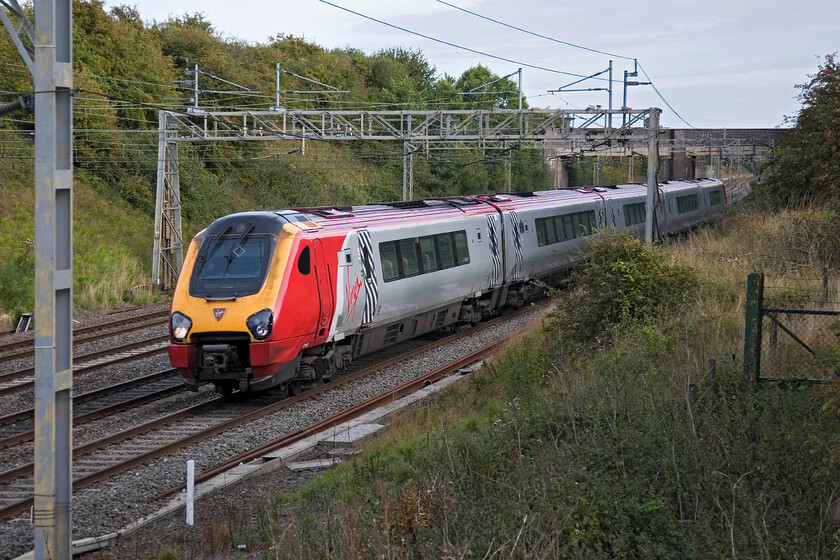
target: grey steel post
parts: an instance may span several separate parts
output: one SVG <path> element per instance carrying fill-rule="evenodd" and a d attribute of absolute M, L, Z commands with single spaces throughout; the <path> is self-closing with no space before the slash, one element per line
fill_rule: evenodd
<path fill-rule="evenodd" d="M 523 122 L 522 103 L 523 99 L 522 88 L 522 69 L 521 67 L 517 70 L 518 76 L 518 108 L 519 114 L 518 116 L 519 134 L 523 134 Z"/>
<path fill-rule="evenodd" d="M 166 152 L 165 148 L 166 140 L 166 127 L 167 119 L 165 111 L 159 111 L 159 144 L 157 164 L 157 174 L 156 197 L 153 252 L 152 275 L 153 284 L 157 285 L 161 285 L 160 274 L 161 246 L 162 225 L 163 217 L 163 192 L 165 180 L 165 160 Z"/>
<path fill-rule="evenodd" d="M 280 97 L 280 65 L 278 61 L 276 64 L 276 92 L 275 108 L 279 109 L 280 105 L 279 101 Z"/>
<path fill-rule="evenodd" d="M 194 68 L 194 108 L 199 109 L 199 87 L 198 83 L 199 77 L 199 65 L 195 63 Z"/>
<path fill-rule="evenodd" d="M 622 109 L 624 112 L 622 120 L 622 127 L 626 126 L 627 116 L 626 112 L 627 108 L 627 85 L 628 71 L 624 69 L 623 88 L 623 96 Z"/>
<path fill-rule="evenodd" d="M 407 142 L 404 142 L 403 167 L 403 174 L 402 197 L 402 201 L 409 201 L 413 199 L 413 163 L 414 147 Z"/>
<path fill-rule="evenodd" d="M 651 108 L 649 113 L 648 126 L 649 141 L 648 148 L 647 192 L 646 211 L 646 216 L 645 243 L 649 245 L 658 238 L 658 232 L 654 233 L 655 221 L 655 213 L 659 203 L 657 174 L 658 172 L 658 140 L 659 118 L 661 110 L 658 108 Z"/>
<path fill-rule="evenodd" d="M 608 108 L 609 109 L 608 116 L 608 120 L 607 127 L 612 129 L 612 120 L 613 98 L 613 62 L 611 59 L 609 62 L 609 83 Z"/>
<path fill-rule="evenodd" d="M 72 213 L 72 0 L 35 1 L 34 79 L 35 101 L 35 190 L 36 205 L 35 228 L 36 243 L 35 260 L 35 344 L 34 547 L 36 559 L 71 558 L 72 426 L 72 306 L 73 302 Z"/>

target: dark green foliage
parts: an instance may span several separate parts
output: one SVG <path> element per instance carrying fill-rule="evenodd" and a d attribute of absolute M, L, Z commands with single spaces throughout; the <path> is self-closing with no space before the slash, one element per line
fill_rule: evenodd
<path fill-rule="evenodd" d="M 767 178 L 757 189 L 756 195 L 767 203 L 779 206 L 800 206 L 828 201 L 837 202 L 840 195 L 840 120 L 840 67 L 835 55 L 827 55 L 809 83 L 799 86 L 802 90 L 799 99 L 804 105 L 796 117 L 787 119 L 795 126 L 787 132 L 772 151 L 767 168 Z"/>
<path fill-rule="evenodd" d="M 463 96 L 465 106 L 472 108 L 487 108 L 498 107 L 510 109 L 518 109 L 518 101 L 517 84 L 509 78 L 499 80 L 499 76 L 493 73 L 487 68 L 481 65 L 466 70 L 456 83 L 455 86 L 458 91 L 470 94 Z M 523 98 L 523 108 L 528 108 L 527 103 Z"/>
<path fill-rule="evenodd" d="M 670 261 L 665 251 L 657 247 L 646 246 L 640 241 L 625 234 L 606 233 L 587 242 L 587 252 L 590 259 L 576 276 L 576 289 L 560 294 L 560 314 L 563 319 L 563 334 L 577 341 L 590 341 L 598 339 L 620 325 L 645 322 L 652 319 L 665 309 L 677 314 L 681 306 L 688 301 L 697 282 L 689 268 Z"/>

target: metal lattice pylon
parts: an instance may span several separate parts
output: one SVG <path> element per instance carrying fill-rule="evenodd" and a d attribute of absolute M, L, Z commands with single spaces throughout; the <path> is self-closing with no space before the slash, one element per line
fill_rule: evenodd
<path fill-rule="evenodd" d="M 174 288 L 183 260 L 183 243 L 181 227 L 181 213 L 178 150 L 177 144 L 174 140 L 177 136 L 177 124 L 170 113 L 161 110 L 159 114 L 159 145 L 155 221 L 153 260 L 153 282 L 165 289 Z"/>

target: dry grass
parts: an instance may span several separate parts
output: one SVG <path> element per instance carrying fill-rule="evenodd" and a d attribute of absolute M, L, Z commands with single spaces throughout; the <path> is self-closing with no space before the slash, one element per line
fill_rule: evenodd
<path fill-rule="evenodd" d="M 154 293 L 147 290 L 138 289 L 137 286 L 151 285 L 150 279 L 144 275 L 142 268 L 136 261 L 125 255 L 118 255 L 113 259 L 109 259 L 103 268 L 101 263 L 91 265 L 84 263 L 78 266 L 77 277 L 90 278 L 90 280 L 81 284 L 74 297 L 76 306 L 85 309 L 105 309 L 115 307 L 128 300 L 138 303 L 142 303 L 154 297 Z"/>

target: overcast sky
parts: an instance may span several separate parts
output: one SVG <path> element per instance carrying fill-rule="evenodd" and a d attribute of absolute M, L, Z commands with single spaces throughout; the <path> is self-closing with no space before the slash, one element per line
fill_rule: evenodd
<path fill-rule="evenodd" d="M 824 55 L 840 51 L 840 0 L 577 0 L 446 0 L 451 4 L 527 31 L 615 55 L 637 59 L 664 98 L 688 124 L 700 128 L 770 128 L 782 125 L 784 116 L 797 114 L 796 84 L 806 83 Z M 135 3 L 107 1 L 107 7 L 122 3 L 135 5 L 146 23 L 201 11 L 222 36 L 262 44 L 278 34 L 298 36 L 327 48 L 352 47 L 371 53 L 394 46 L 421 50 L 438 73 L 457 77 L 468 68 L 481 63 L 500 76 L 516 71 L 521 64 L 544 67 L 544 71 L 523 66 L 522 88 L 532 107 L 578 108 L 608 104 L 608 92 L 546 93 L 578 79 L 547 70 L 587 75 L 606 69 L 612 57 L 614 64 L 613 108 L 621 107 L 623 70 L 632 70 L 632 61 L 579 49 L 517 31 L 464 12 L 434 0 L 330 0 L 337 5 L 406 29 L 477 51 L 514 61 L 506 62 L 448 46 L 377 23 L 316 0 L 293 0 L 232 2 L 228 0 L 139 0 Z M 628 89 L 628 106 L 636 108 L 662 107 L 662 125 L 681 129 L 686 126 L 647 85 Z M 606 82 L 588 81 L 586 87 L 606 87 Z"/>

